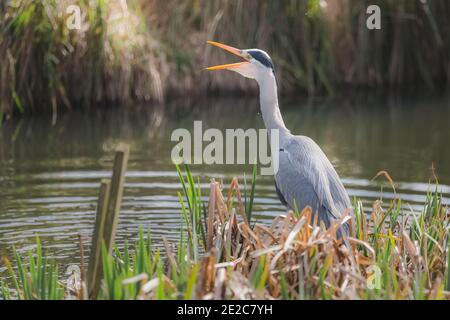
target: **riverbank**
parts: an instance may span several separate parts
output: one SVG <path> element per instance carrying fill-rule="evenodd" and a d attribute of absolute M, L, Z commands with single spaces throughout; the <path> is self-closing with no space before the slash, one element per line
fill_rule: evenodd
<path fill-rule="evenodd" d="M 129 105 L 139 101 L 162 102 L 169 96 L 188 96 L 216 90 L 239 93 L 255 90 L 254 84 L 227 74 L 212 75 L 201 72 L 204 67 L 225 59 L 223 52 L 208 47 L 204 41 L 213 39 L 241 47 L 257 47 L 268 51 L 274 60 L 281 91 L 285 94 L 300 92 L 332 95 L 341 87 L 406 89 L 425 88 L 435 90 L 448 87 L 450 72 L 450 28 L 448 24 L 450 5 L 447 1 L 344 1 L 298 1 L 283 3 L 276 1 L 199 2 L 195 1 L 127 1 L 93 1 L 89 7 L 85 2 L 78 3 L 83 14 L 80 29 L 70 29 L 66 22 L 71 16 L 66 10 L 74 1 L 23 1 L 16 7 L 4 1 L 0 6 L 0 118 L 9 117 L 13 114 L 51 112 L 56 115 L 61 109 L 112 104 Z M 369 30 L 365 27 L 367 5 L 376 3 L 381 7 L 382 30 Z"/>
<path fill-rule="evenodd" d="M 180 239 L 177 245 L 164 240 L 164 250 L 155 249 L 150 236 L 140 229 L 136 246 L 126 245 L 109 256 L 103 248 L 102 257 L 104 280 L 98 298 L 105 299 L 318 299 L 450 299 L 449 251 L 448 230 L 450 215 L 447 208 L 442 205 L 438 190 L 430 191 L 420 214 L 415 216 L 398 198 L 390 202 L 388 209 L 382 209 L 380 200 L 374 203 L 371 212 L 365 212 L 360 201 L 354 201 L 354 216 L 345 216 L 329 229 L 317 224 L 309 208 L 280 215 L 268 226 L 252 221 L 252 203 L 254 195 L 255 175 L 251 188 L 242 188 L 235 178 L 225 191 L 218 182 L 211 181 L 209 203 L 203 203 L 202 197 L 190 172 L 179 173 L 184 195 L 179 194 L 184 225 L 180 230 Z M 48 259 L 38 241 L 36 252 L 31 250 L 27 258 L 22 257 L 14 248 L 12 252 L 13 260 L 5 256 L 4 261 L 11 278 L 0 280 L 0 297 L 4 299 L 59 299 L 68 298 L 87 299 L 85 277 L 75 272 L 68 279 L 59 277 L 57 265 Z M 342 239 L 336 239 L 336 228 L 347 221 L 350 225 L 350 235 L 345 246 Z M 10 291 L 7 282 L 11 283 L 15 291 Z M 86 270 L 81 261 L 81 270 Z"/>

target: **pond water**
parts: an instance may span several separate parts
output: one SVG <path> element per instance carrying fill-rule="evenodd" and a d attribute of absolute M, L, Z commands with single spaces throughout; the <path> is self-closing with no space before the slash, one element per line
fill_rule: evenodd
<path fill-rule="evenodd" d="M 150 226 L 155 244 L 160 244 L 163 236 L 172 241 L 179 236 L 180 211 L 177 194 L 181 189 L 174 166 L 170 159 L 171 150 L 175 143 L 170 141 L 171 132 L 177 128 L 192 129 L 194 120 L 203 120 L 203 128 L 264 128 L 256 99 L 215 99 L 187 107 L 185 101 L 174 102 L 162 107 L 146 106 L 98 111 L 66 112 L 58 117 L 53 125 L 51 116 L 36 116 L 7 122 L 0 131 L 0 256 L 8 253 L 12 245 L 24 250 L 34 246 L 36 234 L 40 236 L 49 253 L 61 261 L 78 263 L 78 234 L 86 237 L 86 252 L 94 223 L 96 200 L 100 179 L 110 175 L 114 148 L 121 141 L 128 143 L 131 149 L 122 209 L 117 234 L 119 245 L 127 238 L 131 241 L 136 238 L 138 226 Z M 411 210 L 420 210 L 435 169 L 445 201 L 450 203 L 450 99 L 425 97 L 412 99 L 362 97 L 353 99 L 317 100 L 296 99 L 282 102 L 282 111 L 287 125 L 294 133 L 308 135 L 320 145 L 336 168 L 342 179 L 350 196 L 361 198 L 367 207 L 380 196 L 386 205 L 394 195 L 384 178 L 372 179 L 380 170 L 387 170 L 394 180 L 400 196 Z M 276 196 L 272 177 L 259 176 L 256 190 L 255 217 L 262 223 L 285 211 Z M 251 166 L 235 165 L 194 165 L 191 169 L 207 188 L 210 177 L 222 179 L 227 186 L 233 176 L 238 176 L 242 182 L 244 173 L 251 176 Z"/>

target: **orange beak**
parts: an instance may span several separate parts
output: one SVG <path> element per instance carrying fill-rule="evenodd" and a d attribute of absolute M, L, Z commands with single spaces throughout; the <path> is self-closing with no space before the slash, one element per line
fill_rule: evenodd
<path fill-rule="evenodd" d="M 216 70 L 229 69 L 238 68 L 245 64 L 249 63 L 249 56 L 242 50 L 223 44 L 217 42 L 211 41 L 207 41 L 207 43 L 216 46 L 225 50 L 244 59 L 245 60 L 244 62 L 240 62 L 228 64 L 214 66 L 206 68 L 206 70 L 211 70 L 209 71 Z"/>

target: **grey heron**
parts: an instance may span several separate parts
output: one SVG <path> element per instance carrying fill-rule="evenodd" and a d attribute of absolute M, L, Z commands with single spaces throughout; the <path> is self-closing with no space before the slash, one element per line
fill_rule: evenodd
<path fill-rule="evenodd" d="M 335 169 L 320 147 L 309 137 L 301 135 L 293 135 L 286 127 L 279 108 L 277 86 L 272 60 L 266 52 L 258 49 L 247 49 L 243 50 L 213 41 L 208 41 L 209 44 L 216 46 L 242 58 L 242 62 L 213 66 L 205 69 L 210 70 L 231 70 L 247 78 L 256 80 L 259 87 L 259 96 L 261 112 L 267 131 L 278 129 L 279 133 L 279 168 L 275 175 L 275 188 L 281 202 L 291 209 L 297 208 L 301 209 L 308 206 L 312 208 L 314 214 L 318 216 L 318 221 L 324 223 L 328 227 L 335 221 L 340 219 L 344 213 L 351 212 L 351 203 L 348 195 Z M 348 224 L 344 223 L 342 230 L 338 230 L 338 237 L 343 234 L 348 234 Z"/>

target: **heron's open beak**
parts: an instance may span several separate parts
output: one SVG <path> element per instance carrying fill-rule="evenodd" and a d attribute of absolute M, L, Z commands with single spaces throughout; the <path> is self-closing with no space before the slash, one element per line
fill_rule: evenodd
<path fill-rule="evenodd" d="M 238 68 L 248 63 L 249 63 L 249 59 L 248 54 L 246 54 L 241 50 L 227 45 L 212 41 L 207 41 L 207 43 L 216 46 L 225 50 L 244 59 L 245 60 L 244 62 L 240 62 L 228 64 L 214 66 L 206 68 L 206 70 L 216 70 L 229 69 Z"/>

